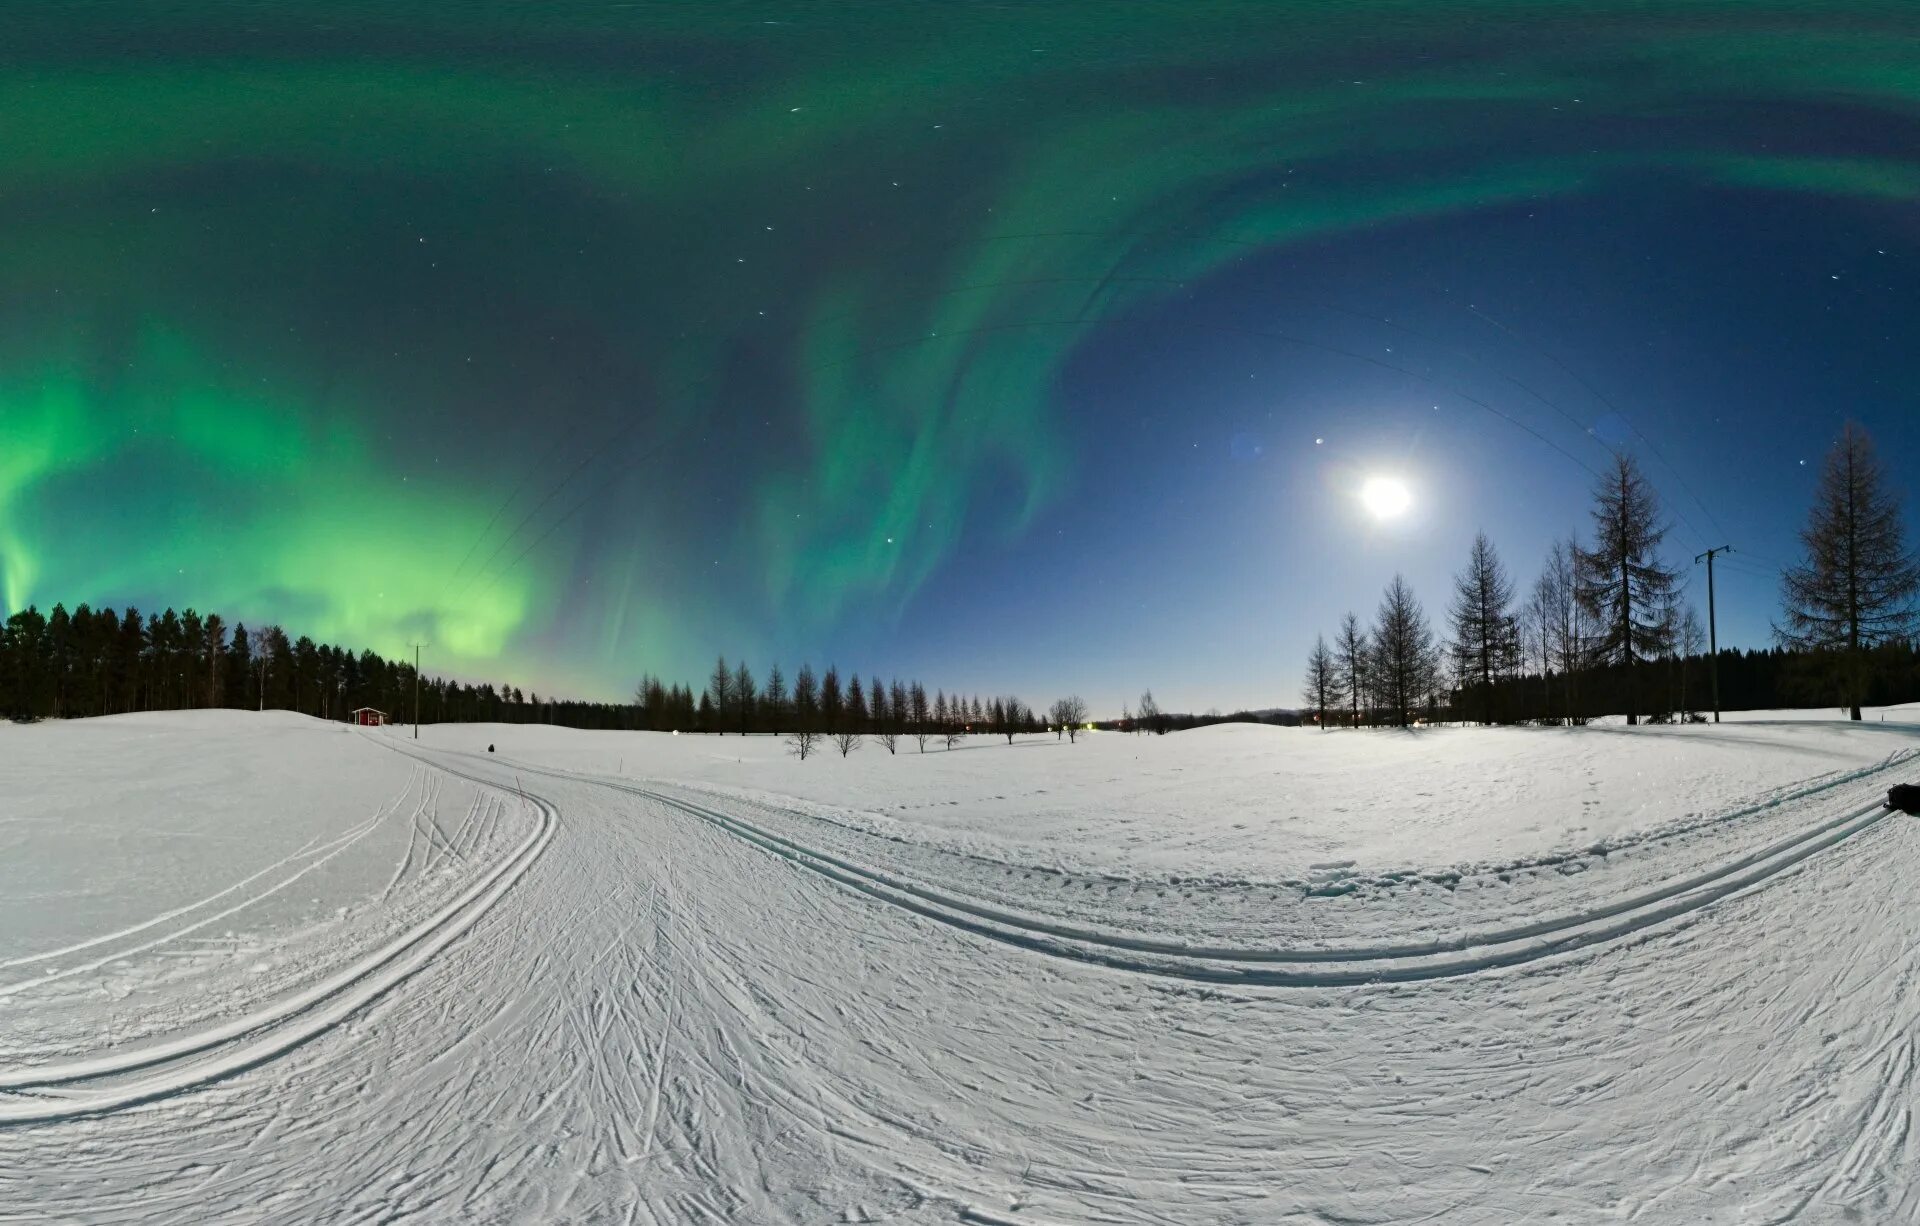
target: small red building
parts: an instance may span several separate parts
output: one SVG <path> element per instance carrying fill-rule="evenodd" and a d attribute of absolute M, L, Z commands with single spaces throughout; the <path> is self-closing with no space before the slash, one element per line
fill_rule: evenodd
<path fill-rule="evenodd" d="M 362 726 L 381 726 L 388 723 L 386 713 L 370 707 L 364 707 L 353 710 L 352 714 L 354 724 Z"/>

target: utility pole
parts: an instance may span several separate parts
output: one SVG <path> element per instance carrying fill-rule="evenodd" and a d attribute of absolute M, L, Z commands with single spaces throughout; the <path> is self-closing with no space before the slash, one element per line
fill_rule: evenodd
<path fill-rule="evenodd" d="M 1714 578 L 1714 560 L 1717 555 L 1734 552 L 1730 545 L 1710 549 L 1695 558 L 1695 564 L 1705 562 L 1707 569 L 1709 603 L 1710 679 L 1715 724 L 1721 723 L 1720 701 L 1717 682 L 1717 629 L 1715 609 Z"/>
<path fill-rule="evenodd" d="M 420 650 L 424 644 L 416 643 L 411 645 L 415 651 L 415 672 L 413 688 L 414 712 L 414 738 L 417 742 L 419 736 L 419 692 L 420 670 Z"/>

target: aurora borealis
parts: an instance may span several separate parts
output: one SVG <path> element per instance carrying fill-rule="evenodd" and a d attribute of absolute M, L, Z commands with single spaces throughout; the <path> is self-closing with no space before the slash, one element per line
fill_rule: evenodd
<path fill-rule="evenodd" d="M 1196 704 L 1284 700 L 1302 637 L 1372 599 L 1394 569 L 1435 585 L 1484 523 L 1528 574 L 1541 540 L 1572 525 L 1603 443 L 1655 446 L 1679 554 L 1722 532 L 1761 559 L 1790 551 L 1805 469 L 1844 414 L 1868 423 L 1897 473 L 1920 440 L 1920 306 L 1920 17 L 1897 3 L 1204 3 L 429 4 L 13 4 L 0 57 L 0 594 L 8 608 L 85 600 L 210 608 L 393 654 L 424 638 L 442 669 L 599 697 L 623 695 L 642 669 L 695 676 L 716 651 L 918 670 L 971 686 L 1066 684 L 1114 698 L 1150 683 Z M 1328 496 L 1349 466 L 1405 464 L 1441 507 L 1396 542 L 1372 536 Z M 1764 641 L 1770 578 L 1730 576 L 1728 638 Z"/>

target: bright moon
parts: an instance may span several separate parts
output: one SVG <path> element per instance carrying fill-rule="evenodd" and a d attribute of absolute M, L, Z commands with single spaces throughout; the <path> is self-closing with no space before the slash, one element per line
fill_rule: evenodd
<path fill-rule="evenodd" d="M 1409 510 L 1412 502 L 1412 495 L 1408 486 L 1398 478 L 1376 474 L 1365 481 L 1360 491 L 1361 501 L 1370 515 L 1377 520 L 1386 521 L 1398 518 Z"/>

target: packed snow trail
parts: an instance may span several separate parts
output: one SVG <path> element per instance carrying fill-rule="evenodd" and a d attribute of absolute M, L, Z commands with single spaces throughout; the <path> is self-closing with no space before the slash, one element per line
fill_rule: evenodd
<path fill-rule="evenodd" d="M 509 889 L 401 984 L 277 1056 L 215 1081 L 102 1115 L 0 1127 L 0 1220 L 171 1221 L 1089 1222 L 1559 1221 L 1911 1220 L 1920 1215 L 1920 1146 L 1912 1125 L 1920 1018 L 1920 911 L 1910 900 L 1920 821 L 1879 819 L 1753 885 L 1614 941 L 1524 966 L 1421 983 L 1278 989 L 1188 984 L 1012 948 L 864 895 L 672 805 L 574 778 L 515 779 L 510 766 L 433 753 L 435 762 L 553 808 L 552 840 Z"/>

